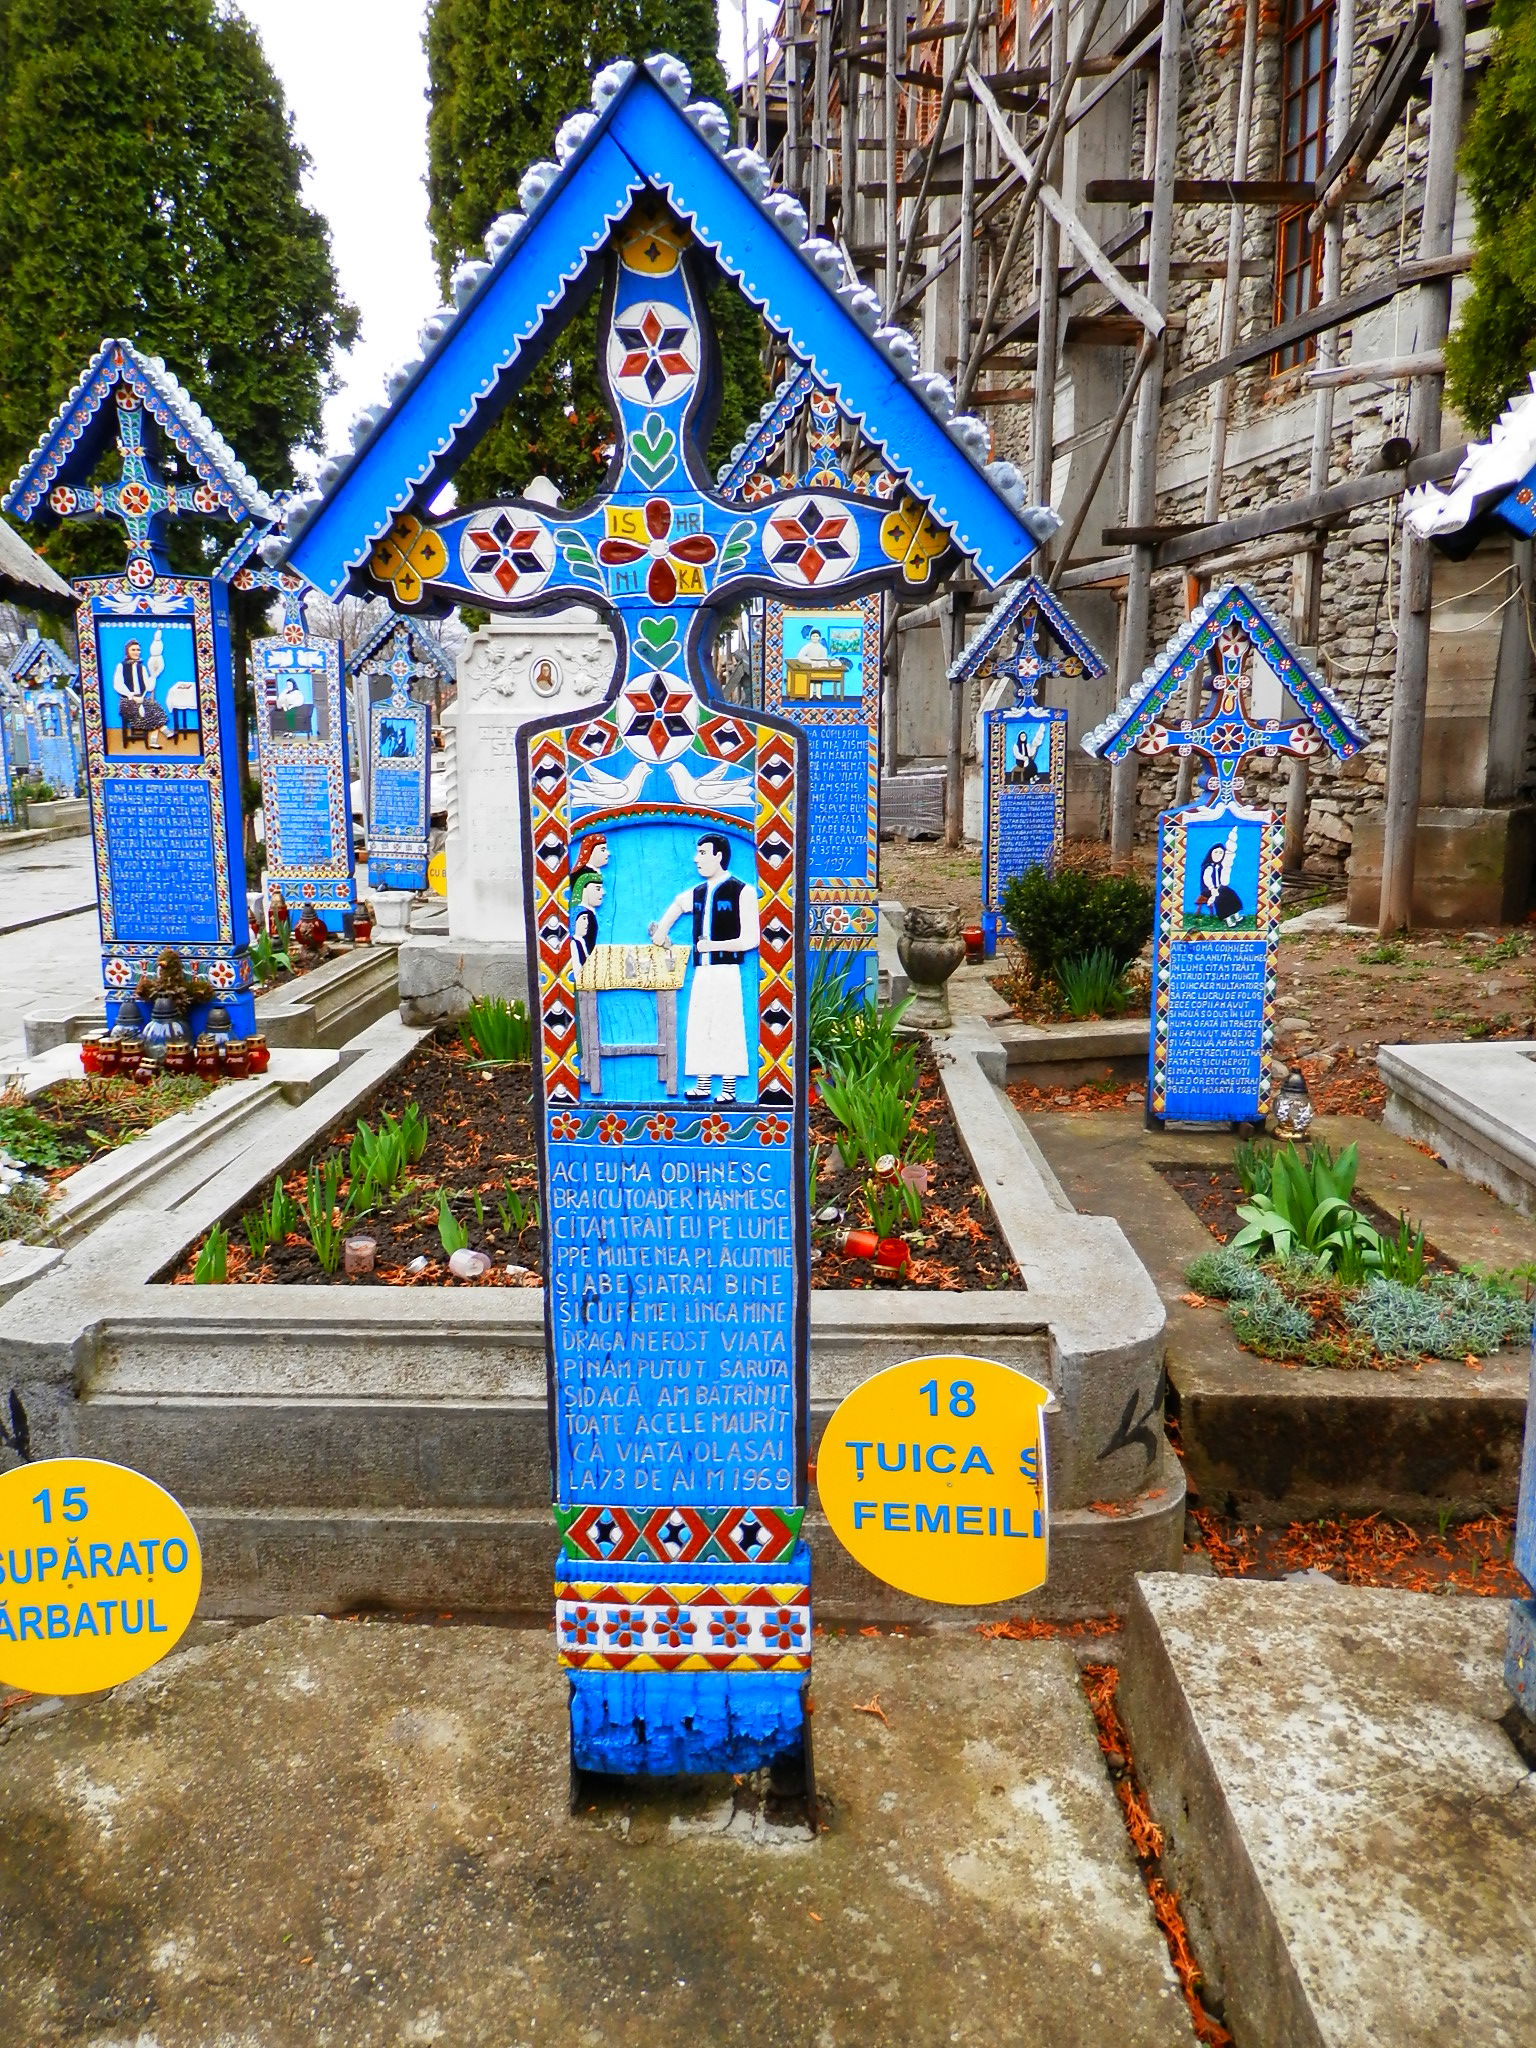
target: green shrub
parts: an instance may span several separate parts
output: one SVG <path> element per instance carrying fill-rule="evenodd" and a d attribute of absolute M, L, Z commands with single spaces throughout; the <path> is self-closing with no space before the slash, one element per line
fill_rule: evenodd
<path fill-rule="evenodd" d="M 1312 1318 L 1304 1309 L 1287 1300 L 1271 1278 L 1261 1273 L 1259 1286 L 1245 1299 L 1233 1302 L 1228 1311 L 1230 1326 L 1237 1341 L 1262 1356 L 1281 1358 L 1296 1357 L 1305 1350 L 1312 1338 Z"/>
<path fill-rule="evenodd" d="M 1073 1018 L 1114 1017 L 1123 1014 L 1132 999 L 1126 983 L 1126 968 L 1107 947 L 1100 947 L 1084 956 L 1061 961 L 1057 968 L 1057 979 L 1066 1009 Z"/>
<path fill-rule="evenodd" d="M 520 1001 L 509 1003 L 501 997 L 482 997 L 472 1002 L 460 1026 L 461 1040 L 473 1056 L 492 1064 L 526 1064 L 530 1061 L 531 1031 L 526 1005 Z"/>
<path fill-rule="evenodd" d="M 76 1143 L 63 1143 L 42 1115 L 25 1104 L 3 1100 L 0 1104 L 0 1150 L 22 1166 L 49 1169 L 85 1157 L 87 1147 Z"/>
<path fill-rule="evenodd" d="M 1062 964 L 1104 949 L 1122 970 L 1137 957 L 1153 930 L 1155 893 L 1151 883 L 1134 874 L 1094 873 L 1084 866 L 1059 859 L 1049 866 L 1034 867 L 1013 878 L 1004 890 L 1003 905 L 1009 929 L 1038 973 L 1059 979 Z"/>
<path fill-rule="evenodd" d="M 1343 1312 L 1347 1322 L 1366 1333 L 1381 1356 L 1403 1358 L 1421 1356 L 1457 1357 L 1490 1355 L 1506 1343 L 1530 1338 L 1532 1307 L 1468 1273 L 1434 1276 L 1422 1287 L 1412 1288 L 1390 1279 L 1375 1278 Z"/>
<path fill-rule="evenodd" d="M 1267 1278 L 1247 1256 L 1226 1245 L 1200 1254 L 1187 1266 L 1185 1277 L 1192 1290 L 1212 1300 L 1244 1301 L 1252 1298 L 1268 1284 Z"/>
<path fill-rule="evenodd" d="M 200 1250 L 194 1267 L 193 1280 L 195 1284 L 224 1284 L 227 1279 L 228 1232 L 222 1224 L 216 1224 L 209 1233 Z"/>

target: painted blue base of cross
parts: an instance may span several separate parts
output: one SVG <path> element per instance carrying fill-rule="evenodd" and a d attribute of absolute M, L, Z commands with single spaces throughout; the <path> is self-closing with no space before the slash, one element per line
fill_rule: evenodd
<path fill-rule="evenodd" d="M 988 959 L 995 956 L 999 940 L 1006 934 L 1006 920 L 1001 913 L 985 910 L 981 914 L 980 922 L 983 935 L 985 952 Z"/>
<path fill-rule="evenodd" d="M 1504 1674 L 1506 1686 L 1515 1702 L 1532 1723 L 1536 1725 L 1536 1599 L 1511 1601 Z"/>
<path fill-rule="evenodd" d="M 803 1673 L 600 1673 L 588 1671 L 569 1674 L 572 1764 L 579 1771 L 630 1776 L 668 1776 L 751 1771 L 802 1755 L 806 1729 Z"/>

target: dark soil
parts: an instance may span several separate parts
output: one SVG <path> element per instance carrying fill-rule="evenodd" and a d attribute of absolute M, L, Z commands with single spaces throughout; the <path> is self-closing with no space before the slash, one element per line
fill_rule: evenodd
<path fill-rule="evenodd" d="M 1020 1285 L 1018 1273 L 951 1118 L 936 1063 L 925 1047 L 918 1054 L 919 1086 L 916 1125 L 933 1136 L 933 1157 L 920 1225 L 904 1233 L 914 1255 L 899 1280 L 876 1279 L 868 1261 L 839 1254 L 834 1241 L 839 1225 L 816 1226 L 812 1239 L 821 1255 L 813 1269 L 812 1284 L 818 1287 L 913 1287 L 946 1291 L 1012 1289 Z M 819 1101 L 810 1110 L 810 1138 L 823 1156 L 817 1191 L 818 1206 L 835 1205 L 845 1211 L 845 1223 L 862 1228 L 870 1222 L 861 1191 L 864 1175 L 835 1171 L 833 1150 L 840 1126 Z"/>
<path fill-rule="evenodd" d="M 1221 1243 L 1226 1244 L 1244 1225 L 1237 1206 L 1249 1200 L 1232 1165 L 1219 1162 L 1158 1162 L 1156 1169 Z M 1357 1191 L 1349 1197 L 1352 1208 L 1384 1235 L 1396 1237 L 1400 1219 Z M 1427 1269 L 1453 1273 L 1459 1268 L 1425 1241 L 1425 1254 Z"/>
<path fill-rule="evenodd" d="M 234 1284 L 533 1286 L 542 1285 L 537 1173 L 529 1069 L 477 1067 L 456 1039 L 441 1037 L 425 1043 L 361 1112 L 375 1129 L 386 1112 L 399 1116 L 413 1102 L 427 1119 L 427 1146 L 396 1197 L 361 1219 L 348 1219 L 348 1233 L 376 1239 L 375 1271 L 367 1276 L 325 1275 L 302 1224 L 254 1265 L 236 1218 L 231 1221 L 226 1277 Z M 935 1138 L 932 1171 L 921 1226 L 906 1233 L 914 1255 L 899 1280 L 876 1279 L 869 1261 L 841 1257 L 832 1243 L 837 1226 L 816 1226 L 812 1286 L 941 1289 L 1018 1287 L 1018 1277 L 948 1112 L 936 1066 L 926 1051 L 920 1055 L 918 1124 Z M 480 1280 L 458 1281 L 450 1273 L 438 1229 L 438 1204 L 444 1192 L 473 1249 L 491 1254 L 495 1262 Z M 867 1224 L 859 1176 L 824 1172 L 817 1201 L 846 1206 L 850 1225 Z M 837 1127 L 824 1107 L 812 1109 L 812 1140 L 829 1156 Z M 520 1198 L 530 1217 L 519 1230 L 503 1223 L 496 1203 L 510 1192 Z M 335 1133 L 313 1156 L 317 1163 L 338 1150 L 345 1160 L 356 1125 Z M 285 1187 L 302 1212 L 306 1176 L 303 1169 L 286 1176 Z M 189 1282 L 197 1259 L 195 1249 L 172 1276 L 178 1284 Z"/>

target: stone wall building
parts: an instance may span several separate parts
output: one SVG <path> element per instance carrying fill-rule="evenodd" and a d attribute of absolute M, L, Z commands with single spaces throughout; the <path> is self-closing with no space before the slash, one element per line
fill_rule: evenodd
<path fill-rule="evenodd" d="M 1177 768 L 1144 766 L 1112 805 L 1108 774 L 1074 747 L 1206 590 L 1239 579 L 1259 596 L 1373 736 L 1360 756 L 1248 786 L 1290 810 L 1289 866 L 1300 882 L 1351 880 L 1355 914 L 1374 920 L 1403 585 L 1402 489 L 1454 470 L 1466 432 L 1449 408 L 1409 447 L 1439 391 L 1437 322 L 1465 296 L 1471 208 L 1447 186 L 1463 109 L 1476 93 L 1491 34 L 1487 7 L 1381 0 L 1042 0 L 786 0 L 778 43 L 754 60 L 743 101 L 748 127 L 806 203 L 813 230 L 833 234 L 918 336 L 925 363 L 961 383 L 990 310 L 966 403 L 991 425 L 994 453 L 1012 459 L 1067 522 L 1049 562 L 1077 618 L 1112 663 L 1106 683 L 1074 696 L 1070 831 L 1147 844 Z M 1523 916 L 1531 890 L 1531 548 L 1495 521 L 1464 560 L 1429 556 L 1427 681 L 1414 910 L 1426 922 Z M 954 715 L 944 671 L 987 594 L 964 589 L 900 622 L 896 766 L 969 753 L 970 707 Z M 1316 199 L 1340 139 L 1356 145 L 1374 128 L 1325 226 Z M 1127 406 L 1146 327 L 1128 303 L 1138 294 L 1159 298 L 1168 332 Z M 1019 215 L 1025 180 L 1018 144 L 1031 167 L 1049 143 L 1048 179 L 1064 205 Z M 1130 291 L 1109 290 L 1089 262 L 1086 235 Z M 1234 349 L 1246 359 L 1225 379 L 1199 376 Z M 1277 346 L 1273 330 L 1297 319 L 1312 330 Z M 1175 115 L 1159 121 L 1160 96 L 1176 80 Z"/>

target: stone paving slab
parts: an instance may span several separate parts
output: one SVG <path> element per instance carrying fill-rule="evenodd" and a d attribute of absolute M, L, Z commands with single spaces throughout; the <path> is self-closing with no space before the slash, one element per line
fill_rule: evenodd
<path fill-rule="evenodd" d="M 1536 1929 L 1529 1876 L 1536 1860 L 1536 1783 L 1500 1722 L 1510 1703 L 1501 1680 L 1508 1602 L 1339 1586 L 1320 1580 L 1271 1584 L 1160 1574 L 1138 1580 L 1121 1662 L 1120 1702 L 1153 1812 L 1168 1834 L 1164 1866 L 1181 1898 L 1202 1964 L 1241 2048 L 1524 2048 L 1536 2037 Z"/>
<path fill-rule="evenodd" d="M 1068 1649 L 1053 1643 L 831 1638 L 817 1648 L 815 1745 L 831 1823 L 819 1839 L 734 1812 L 729 1789 L 609 1800 L 570 1816 L 562 1684 L 548 1633 L 302 1620 L 211 1630 L 157 1671 L 105 1698 L 21 1710 L 9 1723 L 0 1780 L 0 1966 L 7 2039 L 40 2048 L 328 2048 L 498 2048 L 750 2043 L 756 2048 L 1038 2044 L 1051 2048 L 1173 2048 L 1193 2036 L 1127 1845 Z"/>

